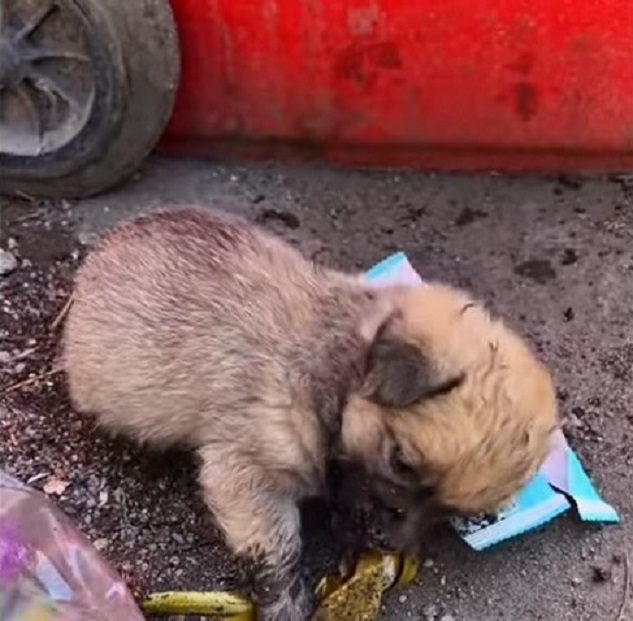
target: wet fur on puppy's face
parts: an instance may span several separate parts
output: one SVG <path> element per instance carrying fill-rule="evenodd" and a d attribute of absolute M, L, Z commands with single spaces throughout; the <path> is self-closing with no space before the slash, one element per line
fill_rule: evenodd
<path fill-rule="evenodd" d="M 348 461 L 338 482 L 340 489 L 338 504 L 343 515 L 360 514 L 370 540 L 382 547 L 401 549 L 416 548 L 426 527 L 451 514 L 473 515 L 495 512 L 514 496 L 538 469 L 548 453 L 551 435 L 558 423 L 554 388 L 549 373 L 520 338 L 461 291 L 435 284 L 401 293 L 394 316 L 383 326 L 369 352 L 365 379 L 360 390 L 351 396 L 343 416 L 342 442 Z"/>

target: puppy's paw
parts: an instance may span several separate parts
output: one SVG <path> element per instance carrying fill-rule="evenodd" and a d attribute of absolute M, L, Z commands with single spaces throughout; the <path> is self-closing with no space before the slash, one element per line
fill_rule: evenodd
<path fill-rule="evenodd" d="M 264 603 L 258 607 L 257 617 L 257 621 L 309 621 L 315 611 L 316 605 L 315 597 L 311 596 L 306 587 L 302 581 L 297 581 L 291 590 L 285 593 L 274 601 Z"/>

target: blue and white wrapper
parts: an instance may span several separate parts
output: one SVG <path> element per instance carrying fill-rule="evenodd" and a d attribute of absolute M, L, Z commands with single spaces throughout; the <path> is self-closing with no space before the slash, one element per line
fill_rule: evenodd
<path fill-rule="evenodd" d="M 582 466 L 577 456 L 569 446 L 561 430 L 555 434 L 551 452 L 539 471 L 517 496 L 513 504 L 501 513 L 481 519 L 454 519 L 452 524 L 459 536 L 474 549 L 479 551 L 537 528 L 559 516 L 574 506 L 582 521 L 607 524 L 620 522 L 616 510 L 601 498 Z M 412 266 L 404 253 L 398 252 L 377 264 L 366 273 L 366 278 L 373 283 L 388 285 L 419 286 L 425 284 Z"/>

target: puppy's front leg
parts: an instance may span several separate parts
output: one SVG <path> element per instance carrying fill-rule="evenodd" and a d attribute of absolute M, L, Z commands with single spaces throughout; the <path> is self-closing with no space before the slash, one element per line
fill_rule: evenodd
<path fill-rule="evenodd" d="M 203 461 L 200 478 L 205 500 L 225 534 L 228 543 L 237 554 L 253 562 L 255 571 L 254 577 L 253 594 L 256 603 L 258 621 L 307 621 L 314 605 L 301 576 L 299 563 L 301 552 L 300 523 L 299 512 L 295 502 L 280 490 L 275 489 L 274 481 L 267 479 L 261 469 L 233 455 L 228 455 L 214 447 L 206 447 L 199 451 Z"/>

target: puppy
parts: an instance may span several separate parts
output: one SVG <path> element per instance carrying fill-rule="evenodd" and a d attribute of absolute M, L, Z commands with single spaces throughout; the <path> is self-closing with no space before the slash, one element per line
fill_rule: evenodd
<path fill-rule="evenodd" d="M 102 426 L 157 447 L 179 444 L 189 445 L 201 458 L 200 482 L 204 497 L 235 553 L 251 558 L 256 569 L 253 592 L 261 621 L 297 621 L 309 618 L 312 602 L 298 570 L 301 546 L 297 503 L 306 497 L 325 493 L 328 468 L 333 462 L 360 469 L 371 483 L 371 498 L 386 508 L 380 543 L 403 550 L 418 538 L 426 505 L 469 514 L 493 509 L 513 495 L 539 467 L 547 452 L 556 420 L 555 398 L 549 375 L 521 340 L 462 292 L 437 284 L 415 288 L 370 286 L 358 275 L 347 275 L 314 266 L 284 242 L 235 216 L 190 210 L 150 212 L 109 233 L 78 272 L 73 303 L 64 326 L 63 355 L 70 396 L 77 410 L 95 415 Z"/>
<path fill-rule="evenodd" d="M 435 284 L 410 291 L 401 298 L 407 300 L 386 322 L 369 352 L 369 371 L 361 391 L 350 395 L 343 419 L 344 450 L 337 456 L 330 470 L 329 486 L 334 499 L 335 520 L 351 551 L 367 546 L 388 550 L 417 552 L 430 528 L 450 516 L 472 517 L 496 513 L 506 506 L 541 465 L 549 451 L 551 435 L 559 423 L 554 388 L 548 371 L 537 361 L 525 343 L 463 292 Z"/>

